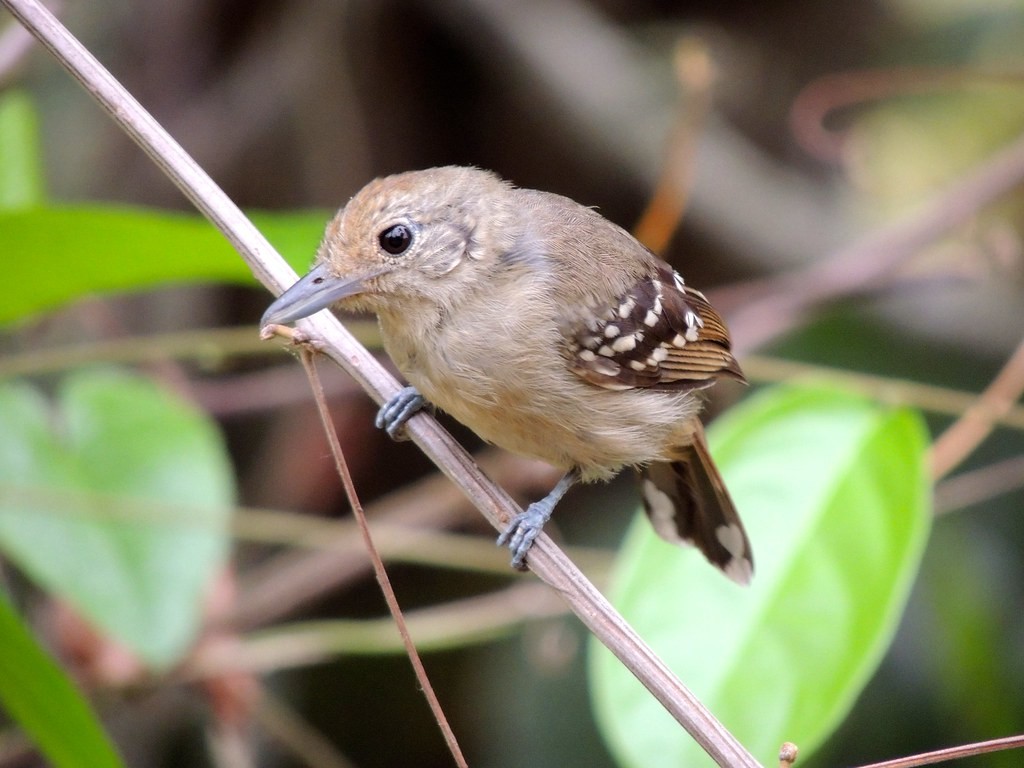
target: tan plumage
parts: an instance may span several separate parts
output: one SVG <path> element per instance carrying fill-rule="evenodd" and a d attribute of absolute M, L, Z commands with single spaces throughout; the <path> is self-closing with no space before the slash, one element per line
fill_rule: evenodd
<path fill-rule="evenodd" d="M 713 562 L 738 581 L 748 581 L 752 565 L 749 543 L 704 445 L 696 415 L 701 404 L 694 392 L 722 375 L 743 380 L 723 323 L 701 294 L 684 285 L 680 277 L 621 228 L 566 197 L 513 187 L 490 172 L 450 166 L 376 179 L 357 194 L 328 225 L 313 272 L 270 307 L 263 322 L 288 322 L 325 306 L 377 313 L 386 352 L 424 399 L 457 418 L 489 443 L 557 465 L 586 481 L 609 479 L 624 467 L 676 462 L 644 476 L 645 503 L 658 531 L 669 539 L 695 542 Z M 535 528 L 522 534 L 520 561 L 550 509 Z"/>

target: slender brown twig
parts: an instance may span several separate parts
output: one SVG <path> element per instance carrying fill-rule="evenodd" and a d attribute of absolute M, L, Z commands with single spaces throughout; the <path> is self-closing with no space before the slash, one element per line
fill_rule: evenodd
<path fill-rule="evenodd" d="M 5 354 L 0 361 L 0 379 L 53 373 L 97 362 L 116 363 L 160 362 L 168 359 L 185 360 L 214 360 L 242 354 L 275 355 L 284 350 L 267 345 L 260 339 L 253 326 L 211 328 L 114 338 L 43 348 L 32 348 Z M 379 333 L 374 324 L 363 321 L 356 321 L 346 326 L 364 346 L 380 346 Z"/>
<path fill-rule="evenodd" d="M 94 57 L 37 0 L 0 0 L 53 54 L 203 214 L 222 231 L 264 285 L 277 295 L 298 277 L 232 201 Z M 760 765 L 733 735 L 705 708 L 548 536 L 542 534 L 532 546 L 528 562 L 532 571 L 561 594 L 582 622 L 639 680 L 719 765 L 735 768 L 753 768 Z M 467 453 L 430 415 L 422 412 L 409 421 L 406 434 L 456 483 L 495 527 L 501 529 L 520 509 L 509 496 L 482 476 Z M 323 352 L 356 379 L 379 404 L 399 392 L 398 382 L 327 312 L 299 322 L 299 327 Z"/>
<path fill-rule="evenodd" d="M 959 419 L 934 441 L 931 452 L 932 476 L 937 479 L 945 476 L 975 450 L 980 443 L 988 436 L 1002 417 L 1012 409 L 1024 390 L 1024 339 L 1017 348 L 997 375 L 984 390 L 973 405 L 965 411 Z"/>
<path fill-rule="evenodd" d="M 936 485 L 934 496 L 934 514 L 941 515 L 984 502 L 1024 487 L 1024 455 L 1017 455 L 977 469 L 958 473 L 952 477 L 943 480 Z"/>
<path fill-rule="evenodd" d="M 336 619 L 285 624 L 254 633 L 230 645 L 209 643 L 197 648 L 177 673 L 177 679 L 192 680 L 235 673 L 266 674 L 286 669 L 328 662 L 339 656 L 396 654 L 405 651 L 400 638 L 396 639 L 393 623 L 387 618 L 374 619 Z M 567 608 L 542 582 L 524 580 L 502 590 L 407 612 L 406 621 L 421 650 L 446 650 L 502 638 L 530 623 L 565 615 Z"/>
<path fill-rule="evenodd" d="M 683 93 L 668 140 L 668 147 L 657 184 L 644 212 L 632 231 L 637 239 L 657 254 L 663 253 L 676 230 L 689 202 L 693 180 L 695 152 L 711 105 L 711 89 L 714 73 L 709 51 L 698 38 L 684 38 L 677 44 L 674 59 L 676 78 Z"/>
<path fill-rule="evenodd" d="M 300 359 L 307 374 L 335 465 L 363 539 L 364 546 L 370 557 L 374 572 L 419 684 L 456 763 L 462 768 L 469 768 L 465 758 L 427 674 L 402 612 L 385 567 L 371 535 L 364 511 L 356 490 L 331 419 L 322 385 L 316 370 L 313 353 L 308 346 L 300 346 Z"/>
<path fill-rule="evenodd" d="M 858 768 L 913 768 L 999 751 L 1024 747 L 1024 735 L 1019 735 L 942 749 L 906 757 L 864 765 Z"/>
<path fill-rule="evenodd" d="M 743 358 L 744 373 L 753 382 L 776 382 L 797 379 L 810 379 L 832 382 L 839 386 L 861 392 L 886 403 L 910 406 L 920 410 L 958 417 L 975 404 L 978 397 L 977 393 L 909 380 L 865 373 L 781 358 L 753 355 Z M 998 425 L 1024 431 L 1024 406 L 1011 404 L 1006 410 L 989 414 Z"/>
<path fill-rule="evenodd" d="M 355 764 L 343 756 L 334 744 L 309 725 L 268 687 L 264 686 L 260 689 L 258 702 L 253 708 L 253 715 L 256 720 L 269 735 L 299 759 L 301 763 L 309 768 L 356 768 Z"/>
<path fill-rule="evenodd" d="M 349 549 L 349 527 L 321 520 L 323 527 L 314 539 L 324 552 L 286 551 L 249 570 L 241 580 L 238 600 L 230 620 L 236 627 L 250 628 L 271 622 L 296 611 L 314 599 L 365 573 L 367 566 L 361 559 L 338 556 Z M 390 528 L 400 527 L 410 536 L 459 524 L 470 514 L 476 514 L 459 491 L 442 475 L 434 474 L 393 492 L 369 505 L 369 511 L 378 530 L 378 538 Z M 503 452 L 488 451 L 479 458 L 485 473 L 502 487 L 522 487 L 550 488 L 557 479 L 557 470 Z M 496 556 L 492 545 L 489 559 L 507 570 L 507 562 Z M 467 557 L 452 557 L 452 565 L 467 567 Z M 423 545 L 418 551 L 432 551 L 432 545 Z M 451 547 L 440 547 L 451 556 Z M 252 515 L 242 515 L 243 522 Z"/>
<path fill-rule="evenodd" d="M 827 118 L 835 111 L 897 96 L 997 85 L 1019 88 L 1024 78 L 1024 71 L 987 71 L 962 67 L 897 67 L 833 73 L 818 78 L 802 89 L 793 102 L 790 112 L 790 124 L 793 135 L 804 150 L 821 159 L 833 160 L 840 156 L 846 137 L 845 133 L 829 130 L 826 126 Z"/>
<path fill-rule="evenodd" d="M 731 288 L 722 288 L 708 294 L 716 306 L 729 316 L 734 345 L 740 352 L 746 352 L 794 327 L 824 303 L 865 290 L 890 278 L 894 271 L 909 258 L 971 220 L 980 210 L 1024 181 L 1024 139 L 1022 135 L 967 172 L 912 212 L 862 237 L 823 260 L 785 275 L 777 275 Z"/>

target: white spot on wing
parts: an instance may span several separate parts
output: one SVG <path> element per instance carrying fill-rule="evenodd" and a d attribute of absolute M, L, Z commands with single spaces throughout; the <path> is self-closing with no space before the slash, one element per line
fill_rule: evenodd
<path fill-rule="evenodd" d="M 734 522 L 728 525 L 721 525 L 716 528 L 715 535 L 718 540 L 734 559 L 741 559 L 745 556 L 746 549 L 743 532 Z"/>
<path fill-rule="evenodd" d="M 692 310 L 688 310 L 685 315 L 684 320 L 687 326 L 685 336 L 688 341 L 696 341 L 699 333 L 699 329 L 703 328 L 704 324 L 700 317 Z"/>
<path fill-rule="evenodd" d="M 636 337 L 632 335 L 621 337 L 615 340 L 611 346 L 614 351 L 621 353 L 630 351 L 636 347 Z"/>
<path fill-rule="evenodd" d="M 649 478 L 645 478 L 642 483 L 642 491 L 652 525 L 661 537 L 671 542 L 686 546 L 693 546 L 693 542 L 680 536 L 675 522 L 676 508 L 670 496 L 664 492 Z"/>

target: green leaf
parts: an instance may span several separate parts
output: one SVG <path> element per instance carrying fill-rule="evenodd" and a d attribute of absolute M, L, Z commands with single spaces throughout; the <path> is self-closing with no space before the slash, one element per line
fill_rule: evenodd
<path fill-rule="evenodd" d="M 30 98 L 22 92 L 12 91 L 0 95 L 0 210 L 21 208 L 41 204 L 45 199 L 38 119 Z"/>
<path fill-rule="evenodd" d="M 117 768 L 123 765 L 88 703 L 60 668 L 39 646 L 5 598 L 0 595 L 0 703 L 38 746 L 41 751 L 56 768 L 80 768 L 85 765 L 101 768 Z"/>
<path fill-rule="evenodd" d="M 657 539 L 644 519 L 635 522 L 618 561 L 612 592 L 612 601 L 680 678 L 761 762 L 771 765 L 783 740 L 798 743 L 803 759 L 837 726 L 877 666 L 893 636 L 922 555 L 930 523 L 929 479 L 925 457 L 927 436 L 920 417 L 908 411 L 886 409 L 844 392 L 821 388 L 787 387 L 770 390 L 750 399 L 714 425 L 710 439 L 720 468 L 746 523 L 754 548 L 756 567 L 753 585 L 745 590 L 723 578 L 696 553 L 677 549 Z M 710 766 L 710 759 L 620 664 L 595 642 L 591 659 L 594 704 L 603 733 L 623 766 Z"/>
<path fill-rule="evenodd" d="M 228 515 L 233 503 L 232 471 L 219 433 L 206 417 L 145 379 L 110 370 L 94 370 L 71 375 L 59 388 L 56 412 L 39 392 L 21 383 L 0 387 L 0 547 L 36 581 L 70 601 L 94 623 L 110 632 L 157 668 L 172 664 L 185 652 L 199 625 L 204 592 L 226 556 Z"/>
<path fill-rule="evenodd" d="M 130 208 L 87 206 L 0 211 L 0 240 L 3 244 L 5 274 L 3 300 L 0 304 L 0 325 L 54 308 L 75 299 L 92 294 L 141 290 L 174 283 L 213 281 L 247 285 L 256 284 L 247 266 L 220 233 L 199 216 Z M 324 211 L 287 214 L 252 214 L 253 221 L 301 274 L 310 265 L 328 217 Z"/>

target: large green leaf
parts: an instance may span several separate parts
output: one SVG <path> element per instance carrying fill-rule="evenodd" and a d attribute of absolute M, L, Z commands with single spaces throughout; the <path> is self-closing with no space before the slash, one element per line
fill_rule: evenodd
<path fill-rule="evenodd" d="M 712 447 L 754 544 L 756 569 L 752 586 L 744 589 L 726 580 L 693 552 L 678 550 L 658 540 L 642 519 L 630 531 L 618 563 L 611 597 L 627 618 L 689 687 L 762 763 L 770 764 L 783 740 L 797 742 L 804 754 L 813 749 L 838 725 L 880 660 L 892 638 L 924 548 L 930 521 L 925 429 L 919 417 L 909 411 L 886 409 L 849 394 L 821 388 L 786 387 L 767 391 L 736 408 L 711 431 Z M 591 665 L 595 707 L 606 738 L 623 765 L 649 767 L 710 765 L 711 761 L 621 665 L 595 643 Z"/>
<path fill-rule="evenodd" d="M 0 212 L 0 241 L 5 269 L 3 299 L 0 303 L 0 325 L 57 307 L 84 295 L 146 289 L 171 283 L 213 281 L 246 284 L 256 284 L 247 266 L 218 231 L 199 216 L 124 207 L 83 206 L 54 208 L 40 207 Z M 312 260 L 328 216 L 324 211 L 287 214 L 252 214 L 253 221 L 299 272 L 304 272 Z"/>
<path fill-rule="evenodd" d="M 36 744 L 52 765 L 58 768 L 80 768 L 85 765 L 97 768 L 117 768 L 123 765 L 89 705 L 60 668 L 39 646 L 4 597 L 0 596 L 0 703 Z"/>
<path fill-rule="evenodd" d="M 39 392 L 21 383 L 0 387 L 0 548 L 43 586 L 71 601 L 85 616 L 120 639 L 156 667 L 172 664 L 184 652 L 198 628 L 203 594 L 226 555 L 228 514 L 233 504 L 233 474 L 219 433 L 206 417 L 145 379 L 107 369 L 73 374 L 62 383 L 54 410 Z"/>

